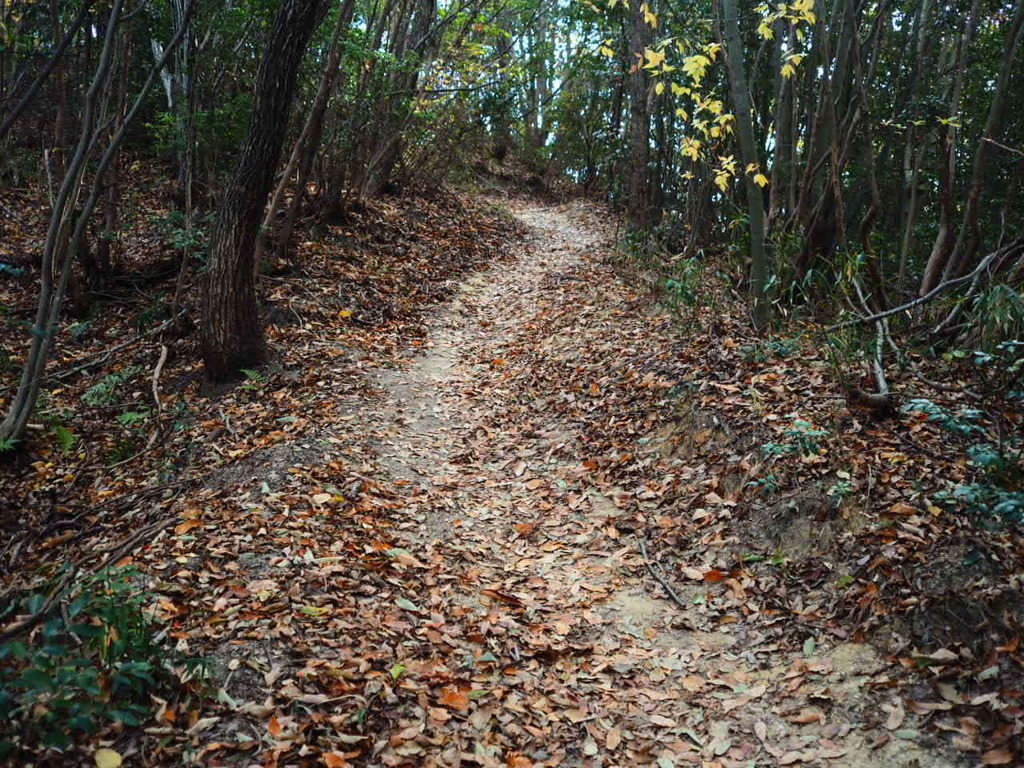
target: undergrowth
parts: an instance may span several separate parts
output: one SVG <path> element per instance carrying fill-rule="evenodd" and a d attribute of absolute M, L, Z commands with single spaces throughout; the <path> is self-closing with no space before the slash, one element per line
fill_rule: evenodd
<path fill-rule="evenodd" d="M 145 612 L 149 596 L 139 585 L 139 575 L 129 568 L 114 568 L 84 576 L 72 574 L 67 569 L 51 582 L 16 596 L 0 609 L 0 621 L 9 626 L 36 616 L 34 629 L 0 644 L 0 760 L 46 748 L 62 753 L 81 740 L 109 728 L 138 727 L 146 721 L 155 697 L 167 699 L 181 695 L 184 685 L 196 679 L 202 665 L 167 649 L 164 636 Z"/>

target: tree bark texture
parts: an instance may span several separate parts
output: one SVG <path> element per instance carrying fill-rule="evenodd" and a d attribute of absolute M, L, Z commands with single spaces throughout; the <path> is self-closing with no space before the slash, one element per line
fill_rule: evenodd
<path fill-rule="evenodd" d="M 628 129 L 629 147 L 629 166 L 627 170 L 626 211 L 630 226 L 637 230 L 645 230 L 649 222 L 651 196 L 649 131 L 650 113 L 648 99 L 648 78 L 643 66 L 645 62 L 643 54 L 652 41 L 652 30 L 645 20 L 641 2 L 633 2 L 630 7 L 631 20 L 630 35 L 630 51 L 633 59 L 628 78 L 630 100 Z"/>
<path fill-rule="evenodd" d="M 242 370 L 259 366 L 266 362 L 267 349 L 258 313 L 253 265 L 255 242 L 284 141 L 299 67 L 309 39 L 322 17 L 327 5 L 326 0 L 283 0 L 274 21 L 257 77 L 254 105 L 247 134 L 234 171 L 224 191 L 210 247 L 209 268 L 203 299 L 202 354 L 207 374 L 214 382 L 236 379 Z"/>

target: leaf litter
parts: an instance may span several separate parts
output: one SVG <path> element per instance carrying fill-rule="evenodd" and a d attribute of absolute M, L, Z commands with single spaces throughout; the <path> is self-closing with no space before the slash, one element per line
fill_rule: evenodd
<path fill-rule="evenodd" d="M 144 764 L 268 765 L 606 766 L 903 765 L 1014 764 L 1020 727 L 1019 690 L 1002 682 L 1019 668 L 1018 647 L 1011 637 L 981 660 L 964 644 L 924 649 L 898 639 L 876 641 L 893 580 L 911 611 L 915 593 L 905 581 L 882 579 L 951 529 L 950 521 L 898 499 L 906 478 L 885 478 L 884 453 L 909 455 L 901 437 L 876 425 L 849 424 L 847 439 L 863 443 L 848 461 L 855 477 L 874 476 L 882 526 L 822 519 L 812 491 L 770 505 L 747 488 L 760 467 L 750 444 L 773 429 L 794 396 L 826 388 L 813 364 L 753 373 L 737 363 L 742 324 L 712 306 L 703 329 L 684 336 L 670 313 L 652 310 L 649 294 L 621 266 L 605 210 L 584 204 L 548 206 L 512 201 L 513 214 L 531 231 L 526 243 L 508 247 L 514 229 L 491 226 L 483 254 L 470 233 L 458 232 L 424 250 L 418 234 L 374 243 L 358 223 L 339 233 L 345 255 L 321 253 L 308 266 L 318 280 L 281 282 L 271 289 L 271 301 L 300 317 L 275 332 L 284 362 L 264 380 L 207 401 L 190 434 L 203 436 L 198 476 L 187 483 L 104 485 L 102 472 L 81 485 L 113 503 L 83 530 L 41 550 L 56 559 L 69 542 L 87 552 L 125 527 L 116 514 L 130 508 L 135 526 L 171 518 L 131 560 L 148 574 L 159 599 L 154 609 L 180 650 L 211 658 L 215 696 L 201 705 L 165 708 L 143 735 L 110 733 L 106 743 Z M 515 254 L 465 277 L 459 288 L 441 276 L 484 263 L 502 249 Z M 1019 541 L 974 533 L 978 544 L 1020 554 Z M 854 572 L 855 557 L 874 548 L 887 562 Z M 459 268 L 430 260 L 456 252 L 476 254 Z M 830 588 L 837 570 L 850 566 L 846 590 Z M 810 478 L 832 470 L 823 462 L 800 465 Z M 806 416 L 823 420 L 836 404 L 826 401 Z M 743 394 L 752 384 L 762 395 L 756 409 Z M 429 316 L 417 308 L 452 297 Z"/>

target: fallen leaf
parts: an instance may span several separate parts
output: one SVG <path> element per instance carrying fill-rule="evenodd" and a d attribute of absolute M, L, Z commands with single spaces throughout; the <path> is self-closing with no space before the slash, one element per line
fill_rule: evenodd
<path fill-rule="evenodd" d="M 439 704 L 446 707 L 463 711 L 469 710 L 470 704 L 470 699 L 467 694 L 452 686 L 447 686 L 442 689 L 442 693 L 438 700 Z"/>
<path fill-rule="evenodd" d="M 981 763 L 984 765 L 1008 765 L 1012 763 L 1014 759 L 1012 752 L 1008 749 L 1002 748 L 989 750 L 981 755 Z"/>
<path fill-rule="evenodd" d="M 123 762 L 123 758 L 117 751 L 107 748 L 99 748 L 94 753 L 94 760 L 97 768 L 120 768 Z"/>
<path fill-rule="evenodd" d="M 620 728 L 616 727 L 611 727 L 606 734 L 605 745 L 610 752 L 616 750 L 622 741 L 622 733 Z"/>

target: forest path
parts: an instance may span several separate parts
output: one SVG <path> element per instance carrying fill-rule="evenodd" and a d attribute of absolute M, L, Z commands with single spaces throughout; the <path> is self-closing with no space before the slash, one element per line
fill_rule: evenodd
<path fill-rule="evenodd" d="M 616 276 L 606 259 L 614 241 L 606 218 L 586 207 L 513 204 L 513 214 L 531 228 L 530 249 L 515 262 L 496 265 L 467 279 L 455 299 L 433 317 L 422 350 L 405 368 L 376 374 L 384 396 L 374 417 L 379 463 L 403 498 L 396 518 L 412 563 L 427 570 L 416 602 L 421 636 L 446 655 L 462 658 L 441 696 L 400 711 L 399 731 L 381 736 L 374 749 L 383 764 L 520 766 L 739 765 L 942 766 L 951 764 L 919 747 L 900 703 L 869 694 L 864 684 L 885 665 L 869 646 L 818 639 L 794 647 L 762 622 L 748 625 L 743 609 L 728 623 L 716 622 L 704 608 L 712 590 L 731 590 L 742 596 L 742 586 L 670 577 L 687 609 L 670 600 L 649 574 L 640 546 L 644 530 L 677 511 L 659 506 L 659 485 L 668 473 L 688 478 L 699 488 L 704 468 L 657 454 L 650 397 L 631 400 L 609 378 L 640 360 L 656 360 L 673 345 L 671 322 Z M 647 456 L 629 481 L 605 471 L 635 454 Z M 667 385 L 654 377 L 637 376 L 629 384 L 640 395 Z M 408 666 L 422 680 L 441 673 L 429 661 Z"/>

